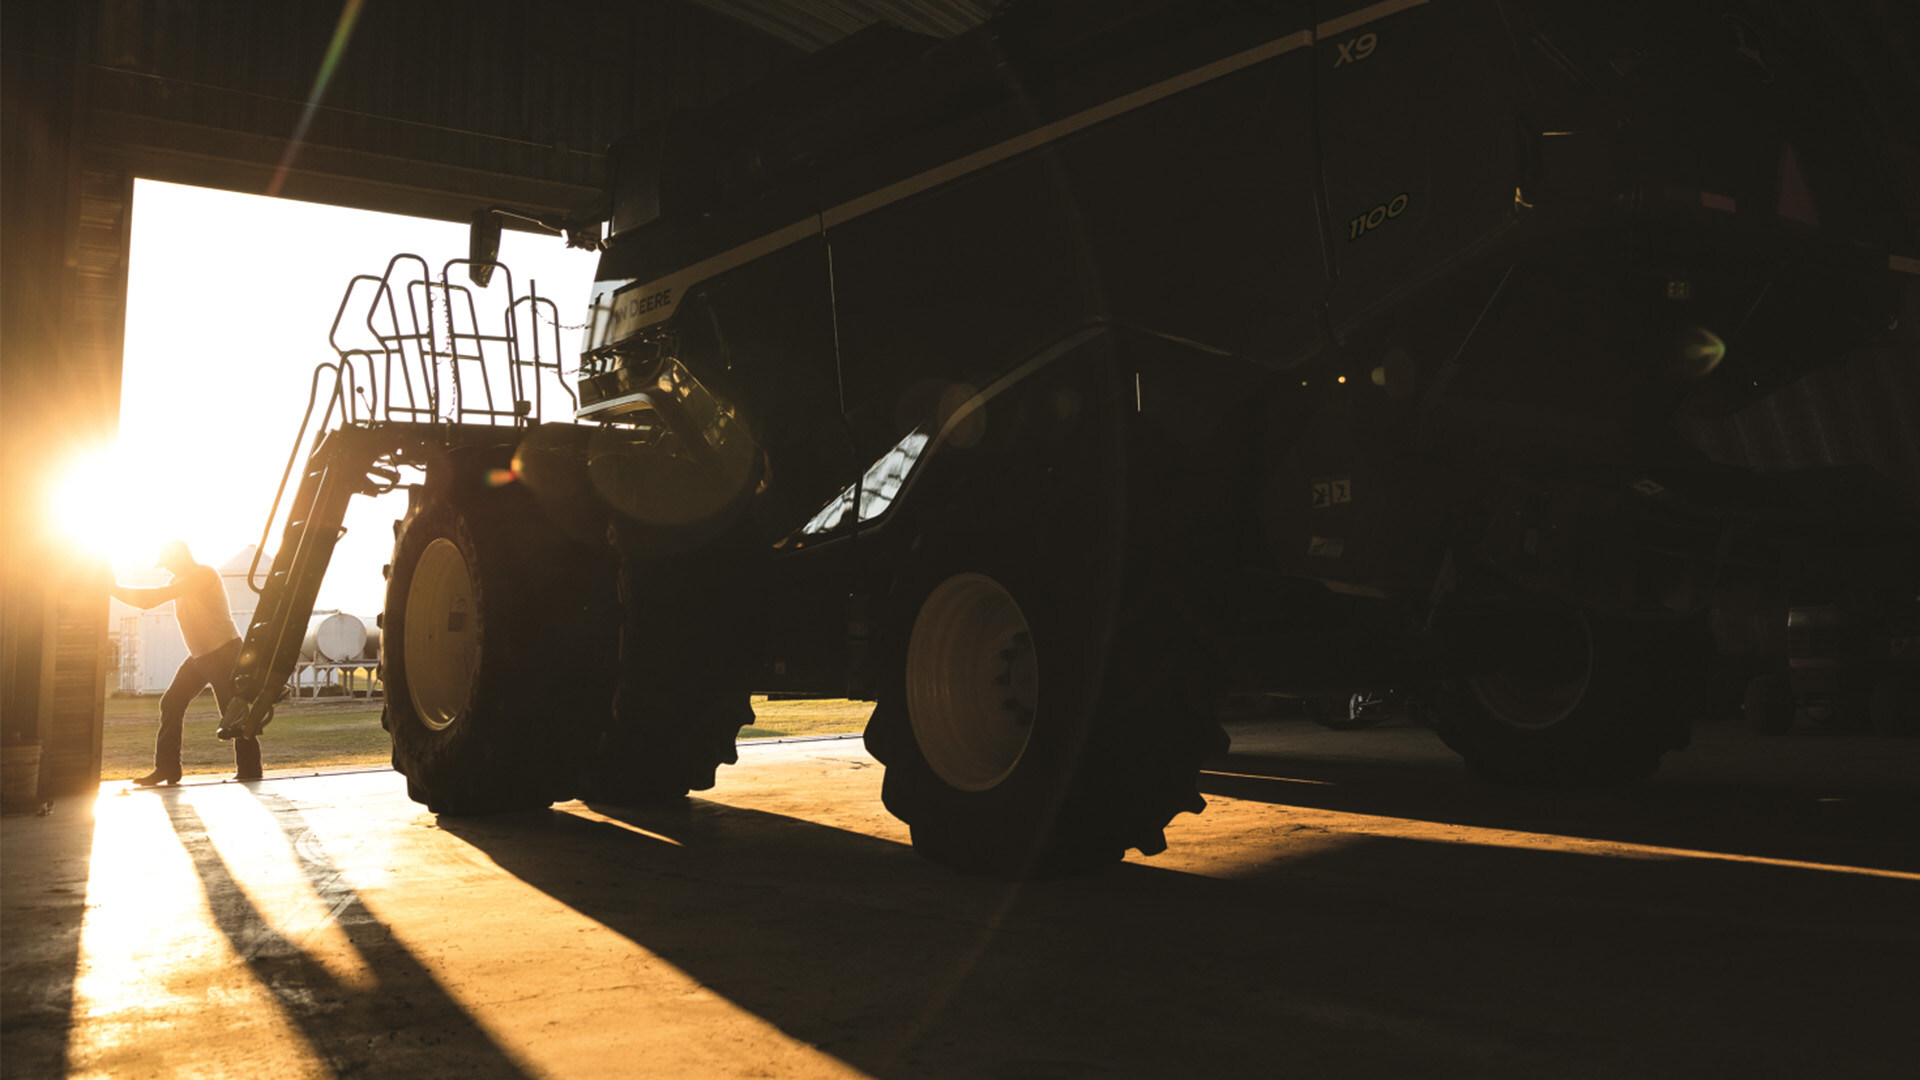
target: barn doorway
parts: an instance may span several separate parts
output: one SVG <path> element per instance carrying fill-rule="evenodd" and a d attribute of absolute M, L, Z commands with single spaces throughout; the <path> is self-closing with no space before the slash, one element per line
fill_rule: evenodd
<path fill-rule="evenodd" d="M 305 410 L 315 364 L 336 358 L 327 338 L 348 283 L 357 274 L 379 274 L 395 253 L 414 252 L 435 268 L 467 253 L 466 225 L 139 179 L 134 186 L 124 357 L 117 443 L 81 467 L 84 475 L 63 486 L 61 517 L 73 541 L 110 560 L 117 580 L 129 585 L 162 584 L 169 576 L 152 565 L 162 541 L 185 539 L 197 560 L 222 570 L 241 632 L 253 605 L 247 577 Z M 330 646 L 296 682 L 296 695 L 365 696 L 373 687 L 374 621 L 381 608 L 394 521 L 406 511 L 405 493 L 356 498 L 320 591 L 314 616 Z M 186 656 L 168 611 L 141 612 L 116 601 L 108 621 L 112 650 L 102 778 L 114 779 L 118 712 L 132 723 L 125 739 L 141 759 L 151 738 L 151 702 L 136 699 L 161 692 Z M 564 329 L 571 315 L 585 310 L 597 258 L 553 238 L 509 231 L 500 252 L 523 292 L 529 283 L 555 302 L 561 317 L 561 357 L 569 370 L 577 357 L 578 330 Z M 370 641 L 358 657 L 330 657 L 348 637 L 349 622 L 367 627 Z M 263 580 L 279 540 L 277 522 L 257 571 Z M 368 741 L 370 754 L 384 755 L 384 737 L 368 737 Z M 358 713 L 371 713 L 377 735 L 377 703 L 364 703 Z"/>

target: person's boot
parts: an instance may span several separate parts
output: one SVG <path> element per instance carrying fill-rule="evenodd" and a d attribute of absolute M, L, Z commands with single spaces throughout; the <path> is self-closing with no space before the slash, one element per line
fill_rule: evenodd
<path fill-rule="evenodd" d="M 152 787 L 164 784 L 177 784 L 182 777 L 181 754 L 182 733 L 180 728 L 162 726 L 156 737 L 155 754 L 155 766 L 152 772 L 132 781 L 133 785 L 143 787 Z"/>
<path fill-rule="evenodd" d="M 258 738 L 236 738 L 232 740 L 235 753 L 236 772 L 235 779 L 241 781 L 259 780 L 263 777 L 260 745 Z"/>

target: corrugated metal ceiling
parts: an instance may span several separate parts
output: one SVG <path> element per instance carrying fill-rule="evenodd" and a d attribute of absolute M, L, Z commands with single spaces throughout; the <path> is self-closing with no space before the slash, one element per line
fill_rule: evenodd
<path fill-rule="evenodd" d="M 736 20 L 807 51 L 816 51 L 874 23 L 888 23 L 900 28 L 937 37 L 952 37 L 982 23 L 1000 4 L 1000 0 L 692 0 L 700 6 Z"/>

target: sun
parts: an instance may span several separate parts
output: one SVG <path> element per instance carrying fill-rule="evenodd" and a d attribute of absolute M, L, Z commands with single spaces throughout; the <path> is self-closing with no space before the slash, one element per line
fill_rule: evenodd
<path fill-rule="evenodd" d="M 166 524 L 155 516 L 151 487 L 141 480 L 141 471 L 114 446 L 85 451 L 52 480 L 47 491 L 48 513 L 54 537 L 75 551 L 119 565 L 149 565 L 160 543 L 167 537 Z"/>

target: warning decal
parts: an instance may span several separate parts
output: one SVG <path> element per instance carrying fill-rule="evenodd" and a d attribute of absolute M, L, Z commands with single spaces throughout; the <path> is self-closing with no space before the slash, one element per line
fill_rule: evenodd
<path fill-rule="evenodd" d="M 1349 503 L 1351 499 L 1351 475 L 1344 475 L 1313 480 L 1310 486 L 1312 506 L 1316 509 L 1328 508 L 1334 505 Z"/>

